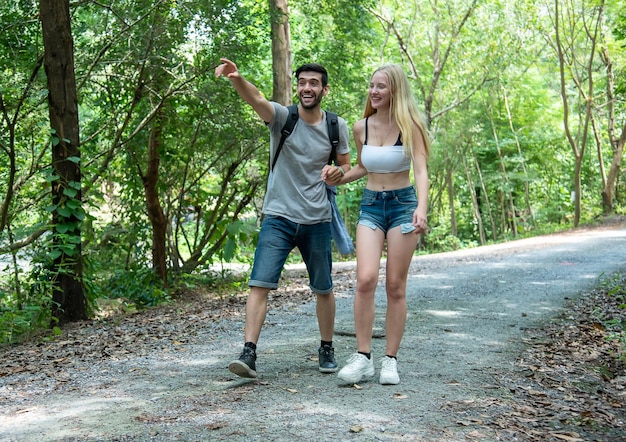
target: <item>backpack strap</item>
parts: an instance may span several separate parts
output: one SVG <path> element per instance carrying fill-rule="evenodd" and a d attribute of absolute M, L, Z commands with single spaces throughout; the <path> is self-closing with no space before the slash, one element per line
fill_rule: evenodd
<path fill-rule="evenodd" d="M 331 145 L 331 154 L 329 159 L 328 164 L 332 164 L 336 159 L 336 150 L 339 143 L 339 137 L 338 118 L 337 114 L 332 112 L 326 111 L 326 117 L 327 127 L 329 138 Z"/>
<path fill-rule="evenodd" d="M 283 146 L 286 138 L 291 134 L 299 117 L 297 104 L 288 106 L 289 114 L 287 119 L 281 131 L 281 137 L 274 156 L 271 167 L 272 172 Z"/>

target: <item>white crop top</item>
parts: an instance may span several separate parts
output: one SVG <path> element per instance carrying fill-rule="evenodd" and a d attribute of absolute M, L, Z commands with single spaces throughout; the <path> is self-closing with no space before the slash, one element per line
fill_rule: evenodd
<path fill-rule="evenodd" d="M 365 124 L 365 138 L 361 153 L 361 162 L 368 172 L 377 173 L 395 173 L 410 170 L 411 164 L 411 159 L 404 153 L 400 135 L 395 145 L 387 146 L 375 146 L 367 145 L 367 118 Z"/>

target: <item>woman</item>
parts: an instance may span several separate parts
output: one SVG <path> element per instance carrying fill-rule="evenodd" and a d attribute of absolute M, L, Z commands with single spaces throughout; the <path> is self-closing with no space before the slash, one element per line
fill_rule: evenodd
<path fill-rule="evenodd" d="M 348 183 L 367 175 L 367 184 L 363 192 L 356 234 L 357 281 L 354 304 L 357 350 L 338 374 L 339 378 L 349 383 L 356 383 L 367 377 L 373 376 L 375 372 L 371 354 L 371 340 L 375 311 L 374 299 L 379 275 L 380 263 L 385 240 L 387 244 L 386 279 L 387 310 L 386 315 L 386 346 L 379 377 L 380 384 L 398 384 L 397 355 L 403 335 L 406 321 L 406 287 L 409 268 L 420 234 L 426 231 L 428 190 L 427 161 L 430 143 L 424 123 L 411 92 L 406 74 L 399 65 L 386 64 L 376 70 L 372 75 L 363 119 L 354 124 L 353 131 L 358 153 L 358 164 L 342 177 L 340 184 Z M 417 189 L 417 196 L 410 177 L 411 168 Z"/>

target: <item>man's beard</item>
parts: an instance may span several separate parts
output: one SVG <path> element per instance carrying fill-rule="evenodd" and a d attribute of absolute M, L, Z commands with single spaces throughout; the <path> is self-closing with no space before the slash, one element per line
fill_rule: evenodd
<path fill-rule="evenodd" d="M 304 109 L 312 109 L 316 108 L 321 102 L 323 97 L 320 93 L 320 95 L 315 97 L 317 98 L 310 104 L 304 104 L 301 97 L 300 98 L 300 103 Z"/>

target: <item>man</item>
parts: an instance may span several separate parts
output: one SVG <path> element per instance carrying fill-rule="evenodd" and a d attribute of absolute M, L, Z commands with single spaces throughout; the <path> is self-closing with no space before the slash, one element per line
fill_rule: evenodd
<path fill-rule="evenodd" d="M 325 183 L 332 185 L 350 168 L 350 155 L 347 123 L 338 117 L 340 141 L 336 151 L 336 166 L 328 164 L 332 149 L 329 139 L 325 113 L 321 108 L 321 101 L 328 92 L 328 73 L 322 65 L 312 63 L 303 65 L 296 71 L 299 119 L 289 137 L 285 139 L 280 155 L 270 173 L 263 208 L 264 215 L 249 283 L 250 292 L 247 300 L 243 350 L 239 358 L 229 363 L 229 370 L 242 377 L 256 378 L 256 347 L 266 315 L 269 290 L 275 290 L 288 255 L 297 246 L 308 271 L 310 287 L 317 297 L 316 311 L 321 338 L 319 350 L 319 372 L 332 373 L 337 371 L 332 342 L 334 332 L 335 302 L 332 279 L 331 226 L 332 214 Z M 241 76 L 235 63 L 223 57 L 215 72 L 216 77 L 224 76 L 230 80 L 241 98 L 249 104 L 270 129 L 270 159 L 274 160 L 281 135 L 281 130 L 289 114 L 287 107 L 267 100 L 255 86 Z"/>

